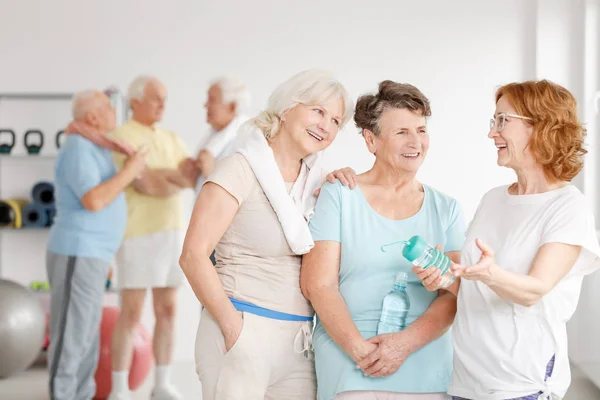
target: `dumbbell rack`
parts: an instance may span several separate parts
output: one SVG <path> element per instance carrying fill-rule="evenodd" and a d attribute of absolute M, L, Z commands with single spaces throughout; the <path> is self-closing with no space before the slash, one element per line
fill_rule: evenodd
<path fill-rule="evenodd" d="M 11 169 L 17 170 L 17 166 L 26 166 L 28 172 L 42 172 L 48 177 L 49 171 L 53 172 L 55 159 L 57 150 L 49 153 L 42 150 L 42 154 L 36 154 L 20 153 L 16 151 L 20 144 L 17 139 L 15 145 L 10 154 L 0 154 L 0 198 L 9 197 L 5 186 L 7 182 L 1 177 L 11 176 L 10 182 L 14 185 L 19 183 L 19 178 L 11 174 L 7 175 Z M 0 93 L 0 117 L 6 109 L 6 102 L 10 101 L 59 102 L 70 102 L 74 93 Z M 28 235 L 18 239 L 19 243 L 40 243 L 40 238 L 29 236 L 42 234 L 47 237 L 48 228 L 23 228 L 19 229 L 9 228 L 0 228 L 0 277 L 10 279 L 3 267 L 3 259 L 2 255 L 5 243 L 8 239 L 3 236 L 7 234 L 14 235 Z M 55 148 L 56 132 L 52 132 L 45 137 L 45 149 Z M 11 126 L 7 126 L 5 121 L 1 121 L 0 129 L 14 129 L 20 139 L 23 132 L 18 132 Z M 69 122 L 70 114 L 66 114 L 65 119 L 65 125 Z M 45 256 L 45 249 L 34 249 L 30 252 L 43 251 Z M 43 238 L 44 244 L 47 239 Z M 37 165 L 31 167 L 33 163 Z M 41 271 L 45 271 L 42 266 Z"/>

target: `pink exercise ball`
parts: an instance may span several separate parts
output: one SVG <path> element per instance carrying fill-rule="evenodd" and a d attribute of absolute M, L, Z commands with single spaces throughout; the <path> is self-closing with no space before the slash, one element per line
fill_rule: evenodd
<path fill-rule="evenodd" d="M 103 309 L 102 320 L 100 330 L 100 352 L 98 366 L 95 374 L 96 388 L 96 394 L 94 399 L 106 399 L 110 393 L 112 377 L 111 358 L 112 335 L 113 329 L 120 312 L 119 308 L 113 307 L 106 307 Z M 151 369 L 153 360 L 152 341 L 151 335 L 143 325 L 139 324 L 136 329 L 133 339 L 133 349 L 134 347 L 132 362 L 129 372 L 129 386 L 130 390 L 134 391 L 140 387 L 148 375 Z"/>

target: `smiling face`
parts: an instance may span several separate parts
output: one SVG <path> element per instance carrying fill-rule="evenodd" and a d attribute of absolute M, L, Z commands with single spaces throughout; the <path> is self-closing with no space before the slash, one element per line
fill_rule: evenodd
<path fill-rule="evenodd" d="M 281 119 L 282 123 L 280 134 L 288 135 L 292 141 L 299 149 L 304 154 L 312 154 L 326 149 L 333 141 L 337 135 L 344 111 L 343 100 L 337 97 L 332 97 L 321 104 L 315 105 L 311 105 L 299 104 L 294 107 L 282 115 Z"/>
<path fill-rule="evenodd" d="M 497 165 L 514 169 L 522 168 L 527 166 L 534 165 L 536 161 L 528 146 L 534 128 L 522 118 L 510 116 L 518 114 L 514 108 L 505 97 L 501 97 L 496 104 L 496 109 L 494 115 L 495 122 L 488 135 L 488 137 L 494 141 L 494 144 L 498 150 L 497 159 Z"/>
<path fill-rule="evenodd" d="M 365 138 L 369 150 L 376 155 L 378 161 L 396 170 L 412 173 L 416 173 L 424 161 L 429 147 L 429 138 L 426 125 L 426 118 L 418 113 L 406 109 L 388 107 L 382 112 L 378 122 L 380 132 L 377 136 L 372 132 L 365 129 Z"/>

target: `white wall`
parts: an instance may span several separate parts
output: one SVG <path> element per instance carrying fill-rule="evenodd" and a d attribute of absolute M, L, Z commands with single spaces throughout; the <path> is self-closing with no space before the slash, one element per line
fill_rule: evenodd
<path fill-rule="evenodd" d="M 488 121 L 494 110 L 493 91 L 501 84 L 535 77 L 536 9 L 532 3 L 520 0 L 402 1 L 316 1 L 290 2 L 259 0 L 251 1 L 194 1 L 180 2 L 146 1 L 144 9 L 139 10 L 129 1 L 80 2 L 75 0 L 59 2 L 23 1 L 0 5 L 3 22 L 0 27 L 0 92 L 31 91 L 73 91 L 92 86 L 101 87 L 116 83 L 123 90 L 136 74 L 147 71 L 164 79 L 170 91 L 164 125 L 178 132 L 191 149 L 196 146 L 206 129 L 203 105 L 208 80 L 217 75 L 232 73 L 245 80 L 252 91 L 255 107 L 261 107 L 272 89 L 280 82 L 300 70 L 316 67 L 334 70 L 354 97 L 375 89 L 379 81 L 389 79 L 416 84 L 430 99 L 434 110 L 430 122 L 431 150 L 420 174 L 422 180 L 460 199 L 469 220 L 474 212 L 482 194 L 492 187 L 509 182 L 513 177 L 512 173 L 495 165 L 495 148 L 487 137 Z M 373 162 L 355 128 L 349 125 L 329 151 L 328 162 L 331 168 L 348 165 L 362 172 Z M 3 276 L 13 275 L 26 282 L 31 279 L 44 279 L 42 233 L 22 233 L 15 240 L 42 237 L 31 243 L 37 250 L 2 258 Z M 177 359 L 192 359 L 198 306 L 190 290 L 185 287 L 180 296 L 182 304 L 178 321 L 179 339 L 176 350 Z M 0 186 L 5 189 L 20 182 L 16 175 L 22 168 L 3 163 Z"/>
<path fill-rule="evenodd" d="M 598 186 L 600 149 L 598 147 L 598 127 L 600 127 L 600 115 L 598 109 L 600 98 L 596 97 L 600 90 L 600 0 L 586 0 L 582 21 L 575 29 L 584 31 L 583 52 L 582 74 L 578 76 L 581 85 L 580 106 L 588 132 L 588 152 L 582 180 L 585 194 L 596 213 L 596 226 L 600 228 L 600 207 Z M 596 339 L 600 336 L 600 296 L 597 291 L 600 284 L 600 270 L 586 278 L 583 284 L 578 309 L 568 327 L 569 340 L 569 350 L 572 361 L 576 364 L 593 380 L 596 385 L 600 386 L 600 341 Z M 578 13 L 579 10 L 561 8 L 555 6 L 556 12 L 561 15 Z"/>

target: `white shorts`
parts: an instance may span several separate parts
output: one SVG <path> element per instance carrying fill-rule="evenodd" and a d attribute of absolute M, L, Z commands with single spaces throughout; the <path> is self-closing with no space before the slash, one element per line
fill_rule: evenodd
<path fill-rule="evenodd" d="M 184 281 L 185 277 L 179 265 L 179 260 L 183 246 L 184 232 L 180 230 L 168 230 L 137 237 L 125 239 L 116 255 L 117 273 L 117 288 L 122 289 L 139 289 L 169 287 L 177 287 Z"/>

